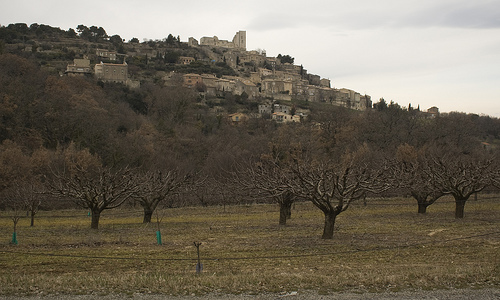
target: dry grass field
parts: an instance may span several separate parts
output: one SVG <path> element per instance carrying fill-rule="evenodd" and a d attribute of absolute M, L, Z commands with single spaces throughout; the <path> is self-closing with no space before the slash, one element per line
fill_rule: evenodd
<path fill-rule="evenodd" d="M 8 212 L 0 211 L 0 295 L 93 294 L 100 295 L 146 293 L 170 295 L 201 295 L 209 293 L 239 294 L 280 293 L 306 290 L 324 294 L 340 291 L 370 292 L 462 288 L 498 288 L 500 284 L 500 196 L 480 195 L 478 201 L 470 200 L 466 206 L 466 217 L 461 220 L 454 219 L 454 204 L 452 198 L 445 198 L 430 206 L 426 215 L 418 215 L 416 203 L 413 199 L 371 199 L 366 206 L 358 202 L 337 218 L 334 240 L 321 240 L 323 214 L 310 203 L 296 203 L 287 226 L 278 226 L 278 207 L 274 205 L 247 205 L 223 207 L 193 207 L 161 210 L 162 221 L 161 228 L 163 245 L 156 245 L 156 224 L 142 224 L 142 209 L 127 208 L 105 211 L 102 215 L 99 230 L 90 230 L 90 219 L 84 210 L 52 211 L 40 212 L 31 228 L 27 217 L 19 221 L 17 232 L 18 245 L 9 245 L 12 236 L 13 224 Z M 200 249 L 204 272 L 196 274 L 196 249 L 192 242 L 202 242 Z"/>

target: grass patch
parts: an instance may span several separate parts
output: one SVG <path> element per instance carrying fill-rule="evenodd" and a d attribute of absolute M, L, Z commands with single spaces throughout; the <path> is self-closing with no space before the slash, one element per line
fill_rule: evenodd
<path fill-rule="evenodd" d="M 18 223 L 18 246 L 8 245 L 12 234 L 12 223 L 6 212 L 0 212 L 0 295 L 67 294 L 154 293 L 170 295 L 202 295 L 207 293 L 254 294 L 266 292 L 286 292 L 302 290 L 316 290 L 320 295 L 338 291 L 398 291 L 408 289 L 478 288 L 494 286 L 498 288 L 500 281 L 500 201 L 491 196 L 467 203 L 465 220 L 454 220 L 454 203 L 449 197 L 429 207 L 427 215 L 417 215 L 415 202 L 410 199 L 373 199 L 367 206 L 357 203 L 337 218 L 334 240 L 321 240 L 323 214 L 309 203 L 297 203 L 287 226 L 277 226 L 279 213 L 276 205 L 230 206 L 224 212 L 222 207 L 194 207 L 163 210 L 164 220 L 161 225 L 163 246 L 156 245 L 156 224 L 142 224 L 141 210 L 121 209 L 106 211 L 102 216 L 99 230 L 90 230 L 90 220 L 86 211 L 76 210 L 41 212 L 35 221 L 35 227 L 30 227 L 28 217 Z M 203 242 L 200 248 L 204 272 L 196 275 L 196 250 L 193 241 Z"/>

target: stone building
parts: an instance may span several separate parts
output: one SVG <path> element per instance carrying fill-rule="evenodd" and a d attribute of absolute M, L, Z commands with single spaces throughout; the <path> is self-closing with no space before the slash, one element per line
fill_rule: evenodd
<path fill-rule="evenodd" d="M 115 51 L 111 51 L 104 49 L 97 49 L 96 51 L 96 55 L 100 58 L 108 59 L 110 61 L 116 61 L 117 57 L 117 53 Z"/>
<path fill-rule="evenodd" d="M 266 60 L 266 56 L 265 52 L 260 52 L 253 50 L 255 51 L 246 51 L 240 55 L 240 62 L 243 63 L 253 63 L 257 66 L 263 66 Z"/>
<path fill-rule="evenodd" d="M 427 113 L 431 116 L 429 117 L 434 118 L 438 116 L 439 116 L 439 108 L 435 106 L 432 107 L 427 110 Z"/>
<path fill-rule="evenodd" d="M 232 41 L 220 40 L 217 36 L 211 37 L 202 37 L 200 40 L 200 46 L 208 46 L 226 48 L 230 48 L 241 49 L 246 50 L 246 31 L 238 31 L 234 36 Z M 188 42 L 192 45 L 195 45 L 195 39 L 190 38 Z"/>
<path fill-rule="evenodd" d="M 188 44 L 190 47 L 194 47 L 199 46 L 199 45 L 198 41 L 194 38 L 193 37 L 189 37 L 188 40 Z"/>
<path fill-rule="evenodd" d="M 195 61 L 195 58 L 191 57 L 186 57 L 182 56 L 180 57 L 179 58 L 179 63 L 185 65 L 187 65 Z"/>
<path fill-rule="evenodd" d="M 320 81 L 320 85 L 321 87 L 325 87 L 330 88 L 331 86 L 330 80 L 325 78 L 322 78 Z"/>
<path fill-rule="evenodd" d="M 101 62 L 100 64 L 95 64 L 95 76 L 102 81 L 122 83 L 126 84 L 128 79 L 128 66 L 126 62 L 122 64 L 117 64 L 105 63 Z"/>
<path fill-rule="evenodd" d="M 264 79 L 262 82 L 262 90 L 265 94 L 270 96 L 276 94 L 291 94 L 293 89 L 293 85 L 291 80 L 271 79 Z"/>
<path fill-rule="evenodd" d="M 321 77 L 319 75 L 311 74 L 307 74 L 307 77 L 311 85 L 320 86 L 321 82 Z"/>
<path fill-rule="evenodd" d="M 198 84 L 203 82 L 202 80 L 202 76 L 198 74 L 189 73 L 191 74 L 187 74 L 183 75 L 183 80 L 184 86 L 191 88 L 195 87 Z"/>
<path fill-rule="evenodd" d="M 239 78 L 241 79 L 235 80 L 235 84 L 233 92 L 235 94 L 240 95 L 244 92 L 247 94 L 249 99 L 253 99 L 256 98 L 259 94 L 259 89 L 252 81 Z"/>
<path fill-rule="evenodd" d="M 276 112 L 272 114 L 272 119 L 275 120 L 280 123 L 296 122 L 300 122 L 300 116 L 287 114 L 283 112 Z"/>
<path fill-rule="evenodd" d="M 233 40 L 232 42 L 235 48 L 243 49 L 246 50 L 246 31 L 238 31 L 233 38 Z"/>
<path fill-rule="evenodd" d="M 271 104 L 261 104 L 257 106 L 259 107 L 258 108 L 259 114 L 263 115 L 266 114 L 271 115 L 273 110 L 272 108 L 273 108 Z"/>
<path fill-rule="evenodd" d="M 222 92 L 231 92 L 234 90 L 235 86 L 235 81 L 227 79 L 221 78 L 216 81 L 217 89 L 217 91 Z"/>
<path fill-rule="evenodd" d="M 90 60 L 85 58 L 83 59 L 74 59 L 74 60 L 73 64 L 68 64 L 65 73 L 68 76 L 80 76 L 91 75 L 92 71 L 90 65 Z"/>
<path fill-rule="evenodd" d="M 238 112 L 239 113 L 235 113 L 228 115 L 229 122 L 230 121 L 234 124 L 235 124 L 246 121 L 248 120 L 248 116 L 246 114 Z"/>

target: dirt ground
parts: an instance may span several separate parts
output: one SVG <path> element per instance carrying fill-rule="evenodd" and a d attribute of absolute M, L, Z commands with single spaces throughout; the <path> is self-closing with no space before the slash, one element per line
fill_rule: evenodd
<path fill-rule="evenodd" d="M 355 293 L 351 292 L 345 293 L 334 293 L 326 295 L 320 295 L 314 291 L 291 292 L 276 294 L 248 295 L 222 295 L 214 294 L 199 296 L 194 295 L 186 296 L 151 295 L 152 294 L 113 295 L 39 295 L 20 297 L 12 296 L 1 298 L 7 300 L 61 300 L 65 299 L 74 300 L 117 300 L 121 299 L 144 300 L 186 300 L 190 299 L 225 300 L 244 300 L 248 299 L 271 300 L 279 299 L 292 300 L 315 300 L 320 299 L 324 300 L 333 299 L 359 300 L 364 299 L 373 299 L 377 300 L 388 299 L 417 300 L 417 299 L 462 300 L 470 299 L 481 300 L 496 300 L 500 299 L 500 288 L 490 288 L 488 289 L 466 289 L 462 290 L 458 289 L 427 291 L 412 291 L 377 293 Z"/>

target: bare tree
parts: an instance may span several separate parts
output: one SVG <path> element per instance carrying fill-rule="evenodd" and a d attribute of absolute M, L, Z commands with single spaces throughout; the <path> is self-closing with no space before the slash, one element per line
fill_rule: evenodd
<path fill-rule="evenodd" d="M 18 189 L 17 188 L 16 183 L 12 183 L 10 187 L 1 191 L 0 199 L 1 201 L 0 206 L 4 207 L 11 220 L 13 221 L 13 232 L 12 239 L 10 243 L 16 245 L 18 244 L 17 237 L 17 226 L 19 221 L 23 216 L 23 212 L 25 209 L 25 204 L 22 197 L 19 197 L 19 193 L 17 193 Z"/>
<path fill-rule="evenodd" d="M 133 180 L 130 169 L 126 168 L 114 169 L 107 167 L 102 167 L 93 172 L 86 172 L 82 170 L 72 175 L 68 174 L 54 174 L 54 178 L 49 181 L 51 191 L 55 194 L 73 199 L 78 206 L 89 209 L 92 215 L 91 226 L 92 229 L 98 229 L 100 216 L 103 211 L 121 206 L 126 200 L 130 199 L 137 189 L 137 183 Z"/>
<path fill-rule="evenodd" d="M 347 210 L 350 205 L 355 201 L 363 197 L 367 192 L 378 193 L 388 189 L 391 186 L 384 179 L 385 169 L 380 166 L 375 166 L 374 162 L 366 145 L 354 152 L 349 152 L 345 154 L 336 162 L 326 160 L 320 161 L 296 161 L 292 168 L 298 179 L 290 182 L 295 193 L 309 200 L 325 214 L 324 227 L 322 237 L 324 239 L 332 239 L 333 235 L 336 218 L 339 214 Z"/>
<path fill-rule="evenodd" d="M 251 194 L 272 198 L 274 202 L 278 204 L 280 209 L 279 225 L 286 225 L 287 219 L 291 218 L 291 208 L 296 198 L 291 182 L 294 174 L 288 167 L 286 163 L 281 161 L 277 157 L 270 155 L 261 155 L 259 162 L 250 162 L 246 165 L 240 165 L 234 173 L 232 177 L 237 184 L 249 190 Z"/>
<path fill-rule="evenodd" d="M 433 177 L 434 177 L 433 173 L 429 171 L 429 165 L 430 161 L 425 156 L 424 150 L 418 151 L 413 147 L 407 144 L 399 146 L 396 153 L 396 160 L 392 167 L 391 171 L 395 180 L 397 187 L 407 192 L 417 201 L 418 207 L 418 213 L 425 214 L 428 206 L 432 205 L 437 200 L 446 194 L 442 186 L 437 184 Z"/>
<path fill-rule="evenodd" d="M 197 199 L 198 203 L 205 207 L 209 206 L 209 204 L 213 203 L 214 193 L 214 187 L 213 178 L 204 177 L 199 180 L 198 180 L 196 185 L 193 187 L 192 192 L 193 196 Z"/>
<path fill-rule="evenodd" d="M 92 229 L 98 229 L 100 216 L 104 210 L 111 209 L 118 207 L 131 197 L 137 191 L 137 184 L 131 175 L 131 171 L 129 167 L 117 168 L 102 166 L 100 158 L 96 155 L 91 154 L 88 149 L 78 150 L 74 144 L 70 144 L 67 148 L 58 152 L 54 157 L 52 163 L 51 172 L 46 176 L 45 180 L 48 189 L 51 194 L 71 199 L 80 207 L 89 209 L 92 215 L 91 226 Z"/>
<path fill-rule="evenodd" d="M 144 211 L 143 223 L 150 223 L 153 214 L 158 205 L 166 200 L 182 187 L 188 184 L 188 180 L 192 177 L 188 174 L 182 175 L 177 169 L 164 172 L 160 171 L 147 171 L 137 175 L 136 180 L 138 187 L 132 197 L 143 207 Z"/>
<path fill-rule="evenodd" d="M 456 206 L 455 211 L 455 218 L 464 218 L 465 205 L 470 196 L 481 191 L 486 187 L 492 183 L 492 178 L 496 171 L 493 164 L 494 160 L 491 155 L 482 150 L 460 152 L 454 149 L 449 149 L 442 148 L 434 150 L 435 152 L 429 155 L 430 164 L 428 172 L 435 182 L 435 184 L 442 187 L 446 194 L 450 194 L 454 197 Z"/>
<path fill-rule="evenodd" d="M 12 191 L 13 196 L 23 203 L 23 207 L 29 215 L 30 219 L 30 226 L 33 227 L 36 214 L 38 213 L 43 200 L 46 196 L 46 194 L 43 185 L 39 182 L 32 179 L 32 180 L 16 184 L 14 189 Z"/>

